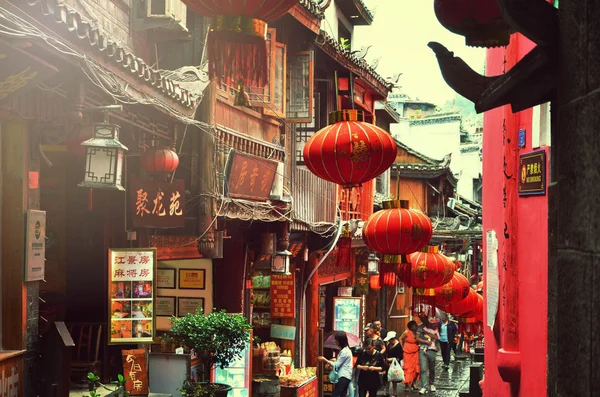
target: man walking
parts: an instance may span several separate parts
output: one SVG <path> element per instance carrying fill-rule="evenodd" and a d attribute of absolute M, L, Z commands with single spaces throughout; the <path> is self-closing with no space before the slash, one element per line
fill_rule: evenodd
<path fill-rule="evenodd" d="M 421 387 L 418 394 L 425 394 L 429 391 L 433 392 L 437 391 L 434 385 L 435 375 L 435 358 L 438 349 L 437 344 L 439 337 L 439 333 L 431 327 L 433 326 L 425 315 L 420 316 L 421 323 L 417 329 L 417 336 L 416 340 L 419 345 L 419 356 L 421 376 Z"/>
<path fill-rule="evenodd" d="M 441 322 L 439 328 L 439 332 L 440 338 L 439 338 L 442 356 L 445 370 L 449 369 L 450 359 L 450 354 L 451 344 L 453 344 L 456 333 L 456 326 L 448 320 L 448 314 L 442 314 L 441 318 Z"/>

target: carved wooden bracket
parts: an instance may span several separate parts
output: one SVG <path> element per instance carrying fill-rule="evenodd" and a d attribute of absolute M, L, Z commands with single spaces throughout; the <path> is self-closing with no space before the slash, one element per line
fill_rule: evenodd
<path fill-rule="evenodd" d="M 473 102 L 478 113 L 486 111 L 509 103 L 514 113 L 551 100 L 555 94 L 557 77 L 558 10 L 544 0 L 497 0 L 504 18 L 511 27 L 537 44 L 535 48 L 518 62 L 514 67 L 503 75 L 493 76 L 484 76 L 471 69 L 465 62 L 439 43 L 431 41 L 428 45 L 435 53 L 444 79 L 456 92 Z"/>

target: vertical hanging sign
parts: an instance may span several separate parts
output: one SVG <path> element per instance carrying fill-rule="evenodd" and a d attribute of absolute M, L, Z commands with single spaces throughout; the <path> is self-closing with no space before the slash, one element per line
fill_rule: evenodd
<path fill-rule="evenodd" d="M 156 248 L 139 248 L 137 249 L 109 249 L 109 306 L 110 329 L 109 338 L 109 344 L 153 343 L 155 334 L 155 323 L 154 300 L 156 288 L 155 284 L 156 266 Z"/>
<path fill-rule="evenodd" d="M 271 318 L 295 318 L 295 296 L 294 289 L 295 291 L 294 274 L 287 275 L 281 274 L 272 274 L 270 282 L 271 302 Z"/>
<path fill-rule="evenodd" d="M 27 224 L 26 245 L 27 249 L 25 271 L 25 282 L 44 280 L 45 270 L 45 249 L 46 227 L 46 211 L 27 210 Z"/>

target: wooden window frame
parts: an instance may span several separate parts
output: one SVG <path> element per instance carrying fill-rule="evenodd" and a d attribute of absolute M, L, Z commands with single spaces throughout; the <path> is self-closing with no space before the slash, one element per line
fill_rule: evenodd
<path fill-rule="evenodd" d="M 287 106 L 292 97 L 291 92 L 287 99 L 288 99 L 288 103 L 286 105 L 286 120 L 290 122 L 303 123 L 309 123 L 312 121 L 314 113 L 314 97 L 315 93 L 314 80 L 314 53 L 313 49 L 308 51 L 301 51 L 297 52 L 293 55 L 294 60 L 298 57 L 308 55 L 309 59 L 308 66 L 308 85 L 309 91 L 308 95 L 309 99 L 308 109 L 308 113 L 307 117 L 292 117 L 289 115 Z M 288 73 L 291 73 L 292 68 L 288 66 Z M 288 84 L 288 87 L 291 91 L 292 86 Z M 286 80 L 289 80 L 290 76 L 286 76 Z"/>

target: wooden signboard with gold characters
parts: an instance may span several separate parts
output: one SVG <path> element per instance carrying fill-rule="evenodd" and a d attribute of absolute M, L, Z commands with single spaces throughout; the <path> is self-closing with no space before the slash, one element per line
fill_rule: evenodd
<path fill-rule="evenodd" d="M 130 249 L 109 249 L 109 298 L 109 315 L 110 321 L 109 344 L 132 344 L 153 343 L 155 335 L 155 303 L 156 287 L 155 283 L 156 271 L 156 248 L 132 248 Z"/>

